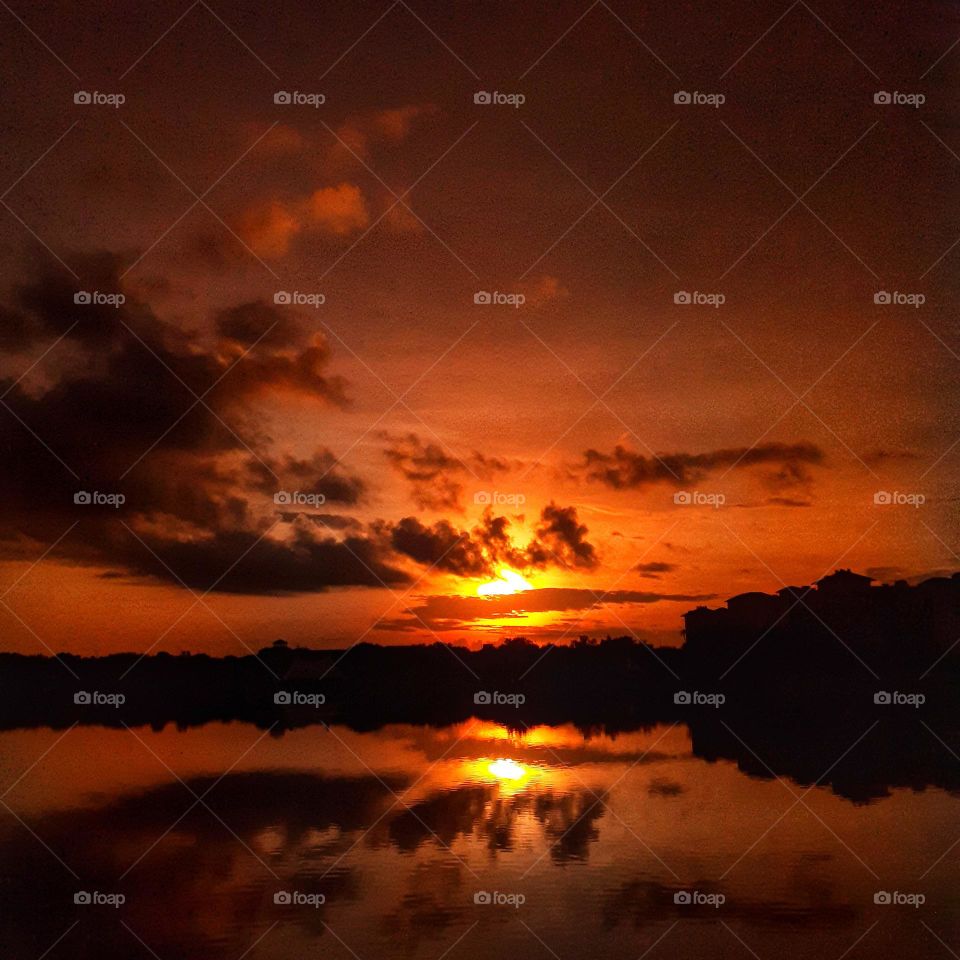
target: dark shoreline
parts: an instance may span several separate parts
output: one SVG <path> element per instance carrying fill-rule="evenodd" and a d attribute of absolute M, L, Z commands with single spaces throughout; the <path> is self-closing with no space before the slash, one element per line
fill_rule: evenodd
<path fill-rule="evenodd" d="M 101 658 L 0 656 L 0 730 L 95 725 L 114 728 L 148 726 L 158 730 L 171 723 L 182 729 L 218 722 L 247 722 L 274 735 L 314 725 L 342 725 L 362 733 L 393 724 L 448 726 L 477 716 L 521 731 L 531 726 L 572 724 L 585 734 L 615 734 L 666 723 L 685 723 L 689 729 L 695 755 L 708 761 L 731 760 L 752 777 L 785 776 L 803 785 L 821 782 L 856 803 L 882 797 L 893 787 L 960 789 L 960 766 L 945 745 L 960 744 L 960 668 L 952 652 L 920 681 L 920 669 L 901 657 L 876 679 L 839 644 L 820 646 L 820 656 L 789 656 L 790 646 L 759 646 L 721 681 L 718 670 L 683 649 L 652 648 L 624 637 L 563 647 L 540 647 L 520 639 L 475 651 L 441 645 L 394 647 L 360 644 L 346 652 L 291 649 L 279 644 L 246 657 L 226 657 L 117 654 Z M 857 741 L 857 747 L 835 770 L 822 770 L 824 753 L 838 757 Z"/>

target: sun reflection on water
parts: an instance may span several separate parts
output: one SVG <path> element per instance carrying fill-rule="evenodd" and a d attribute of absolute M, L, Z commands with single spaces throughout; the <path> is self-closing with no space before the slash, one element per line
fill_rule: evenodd
<path fill-rule="evenodd" d="M 508 756 L 492 756 L 487 756 L 466 760 L 461 769 L 462 780 L 482 783 L 495 786 L 501 796 L 536 790 L 551 789 L 554 785 L 555 769 L 539 763 L 525 763 Z"/>
<path fill-rule="evenodd" d="M 529 774 L 529 770 L 523 765 L 509 758 L 500 758 L 488 764 L 487 768 L 490 774 L 501 780 L 517 781 L 526 778 Z"/>

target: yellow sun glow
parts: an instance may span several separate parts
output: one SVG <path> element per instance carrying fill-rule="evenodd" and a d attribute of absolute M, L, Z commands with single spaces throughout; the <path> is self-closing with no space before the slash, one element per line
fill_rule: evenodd
<path fill-rule="evenodd" d="M 515 781 L 519 780 L 526 776 L 528 772 L 524 766 L 511 759 L 500 758 L 492 762 L 488 765 L 488 772 L 498 779 Z"/>
<path fill-rule="evenodd" d="M 498 574 L 498 579 L 477 586 L 477 594 L 481 596 L 488 596 L 507 595 L 532 589 L 532 585 L 520 575 L 514 571 L 503 567 Z"/>

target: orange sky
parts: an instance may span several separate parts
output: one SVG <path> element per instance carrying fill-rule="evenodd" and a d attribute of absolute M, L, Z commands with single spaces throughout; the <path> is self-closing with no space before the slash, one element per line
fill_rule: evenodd
<path fill-rule="evenodd" d="M 12 19 L 0 47 L 23 81 L 7 89 L 0 264 L 0 441 L 6 455 L 0 489 L 0 645 L 23 652 L 187 649 L 239 654 L 280 637 L 308 645 L 434 640 L 474 643 L 505 634 L 552 638 L 625 632 L 675 644 L 684 610 L 742 591 L 809 582 L 842 565 L 888 581 L 957 569 L 956 203 L 960 144 L 951 121 L 960 53 L 942 55 L 958 32 L 938 5 L 823 6 L 821 23 L 800 5 L 765 34 L 781 11 L 723 2 L 707 12 L 680 4 L 645 13 L 562 3 L 538 10 L 504 3 L 459 17 L 445 4 L 424 4 L 418 14 L 357 4 L 230 13 L 236 37 L 199 5 L 154 46 L 168 23 L 118 5 L 110 31 L 97 30 L 68 4 L 39 4 L 28 23 L 47 47 Z M 477 599 L 477 588 L 506 567 L 520 571 L 533 588 L 505 599 Z M 123 106 L 73 103 L 77 90 L 124 94 Z M 924 94 L 923 106 L 874 103 L 878 90 Z M 724 94 L 720 107 L 674 102 L 678 91 Z M 73 503 L 77 491 L 125 496 L 122 506 Z M 523 94 L 522 105 L 474 103 L 477 91 Z M 77 291 L 125 296 L 122 306 L 75 303 Z M 274 103 L 278 90 L 325 97 L 324 103 Z M 305 494 L 301 505 L 277 504 L 278 492 Z"/>

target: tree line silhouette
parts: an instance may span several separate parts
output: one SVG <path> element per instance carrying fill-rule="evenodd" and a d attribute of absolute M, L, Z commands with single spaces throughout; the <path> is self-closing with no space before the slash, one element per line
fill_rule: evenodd
<path fill-rule="evenodd" d="M 362 732 L 393 723 L 447 725 L 479 716 L 520 730 L 539 724 L 573 724 L 586 733 L 628 731 L 672 721 L 689 725 L 695 753 L 707 759 L 733 759 L 753 775 L 787 774 L 803 782 L 814 782 L 824 743 L 836 743 L 838 755 L 873 722 L 885 729 L 876 753 L 862 747 L 851 783 L 841 784 L 846 764 L 830 781 L 852 799 L 870 799 L 893 785 L 960 787 L 960 770 L 930 732 L 949 743 L 960 729 L 955 697 L 960 673 L 959 576 L 909 586 L 873 587 L 850 571 L 839 571 L 810 588 L 787 588 L 775 595 L 747 594 L 732 598 L 723 609 L 688 612 L 683 646 L 657 647 L 628 636 L 539 645 L 521 636 L 471 649 L 439 643 L 390 646 L 361 643 L 339 651 L 291 647 L 281 639 L 251 656 L 214 658 L 205 654 L 113 654 L 105 657 L 0 655 L 4 694 L 0 701 L 0 729 L 43 726 L 63 728 L 73 723 L 188 727 L 211 722 L 246 721 L 281 736 L 284 730 L 315 724 L 342 724 Z"/>

